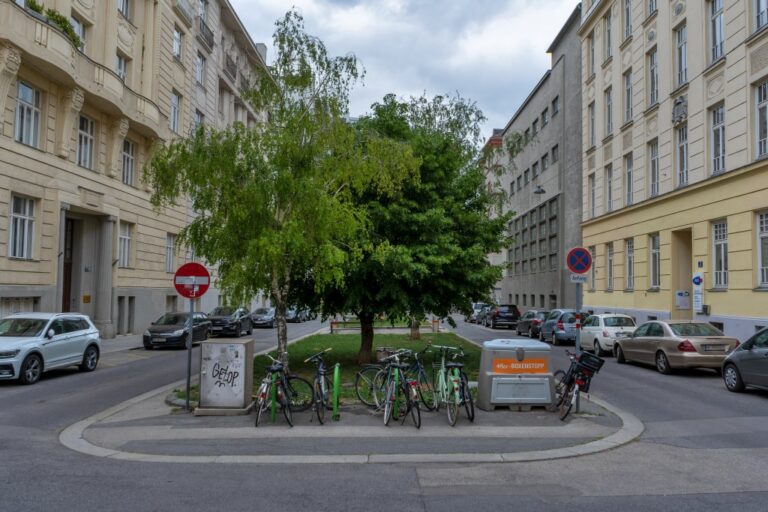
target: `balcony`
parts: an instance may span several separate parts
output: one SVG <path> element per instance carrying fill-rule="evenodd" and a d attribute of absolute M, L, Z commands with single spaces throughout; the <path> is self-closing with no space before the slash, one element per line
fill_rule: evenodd
<path fill-rule="evenodd" d="M 173 0 L 173 7 L 174 11 L 178 14 L 182 21 L 189 27 L 191 27 L 194 20 L 194 12 L 188 0 Z"/>
<path fill-rule="evenodd" d="M 203 18 L 198 17 L 199 23 L 199 31 L 197 36 L 201 43 L 206 47 L 209 52 L 213 50 L 214 44 L 214 33 L 208 26 L 205 22 Z"/>
<path fill-rule="evenodd" d="M 239 89 L 241 93 L 242 94 L 243 94 L 251 90 L 251 86 L 250 81 L 247 77 L 241 74 L 240 78 L 240 82 Z"/>
<path fill-rule="evenodd" d="M 227 54 L 225 57 L 224 71 L 227 76 L 231 79 L 233 83 L 236 83 L 237 75 L 237 67 L 235 61 Z"/>

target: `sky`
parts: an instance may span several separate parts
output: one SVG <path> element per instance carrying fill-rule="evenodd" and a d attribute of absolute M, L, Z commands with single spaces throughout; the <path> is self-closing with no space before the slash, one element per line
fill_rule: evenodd
<path fill-rule="evenodd" d="M 503 128 L 551 64 L 547 49 L 577 4 L 576 0 L 244 0 L 230 0 L 253 40 L 267 44 L 267 61 L 271 63 L 274 23 L 293 5 L 303 15 L 307 32 L 320 38 L 332 55 L 354 54 L 366 70 L 364 82 L 355 86 L 351 96 L 350 115 L 354 117 L 368 113 L 372 104 L 391 92 L 402 98 L 425 94 L 429 97 L 439 94 L 458 94 L 477 103 L 488 119 L 483 126 L 483 137 L 489 137 L 493 128 Z"/>

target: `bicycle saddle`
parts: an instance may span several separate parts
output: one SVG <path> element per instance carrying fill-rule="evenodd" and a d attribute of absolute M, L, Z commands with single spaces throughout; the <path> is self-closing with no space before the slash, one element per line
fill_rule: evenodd
<path fill-rule="evenodd" d="M 464 364 L 463 363 L 449 362 L 450 363 L 446 363 L 445 366 L 447 368 L 463 368 Z"/>

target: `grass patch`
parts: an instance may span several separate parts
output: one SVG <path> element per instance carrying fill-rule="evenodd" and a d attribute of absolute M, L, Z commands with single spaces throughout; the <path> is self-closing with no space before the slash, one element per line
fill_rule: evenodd
<path fill-rule="evenodd" d="M 395 320 L 394 322 L 390 320 L 375 320 L 373 324 L 374 328 L 410 328 L 410 322 L 403 320 Z M 341 328 L 360 328 L 361 324 L 359 320 L 350 320 L 346 321 L 333 321 L 333 324 Z M 427 320 L 420 322 L 420 327 L 431 327 L 431 322 Z"/>

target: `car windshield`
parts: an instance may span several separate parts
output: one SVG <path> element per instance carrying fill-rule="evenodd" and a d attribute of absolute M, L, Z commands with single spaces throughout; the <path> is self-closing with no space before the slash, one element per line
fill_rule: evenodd
<path fill-rule="evenodd" d="M 675 324 L 668 324 L 673 333 L 678 336 L 724 336 L 723 332 L 708 323 L 679 323 Z"/>
<path fill-rule="evenodd" d="M 230 316 L 234 314 L 235 312 L 235 308 L 229 307 L 216 307 L 210 314 L 210 316 Z"/>
<path fill-rule="evenodd" d="M 254 310 L 254 314 L 259 315 L 266 315 L 270 314 L 272 310 L 268 308 L 256 308 L 258 309 Z"/>
<path fill-rule="evenodd" d="M 40 319 L 16 318 L 8 318 L 0 321 L 0 336 L 9 337 L 31 337 L 40 335 L 48 320 Z"/>
<path fill-rule="evenodd" d="M 634 327 L 635 324 L 632 318 L 624 317 L 604 317 L 604 323 L 606 327 Z"/>
<path fill-rule="evenodd" d="M 540 312 L 536 314 L 536 318 L 541 319 L 542 319 L 546 318 L 549 313 L 547 312 Z"/>
<path fill-rule="evenodd" d="M 180 325 L 184 324 L 189 314 L 177 313 L 168 313 L 164 315 L 154 323 L 157 325 Z"/>

